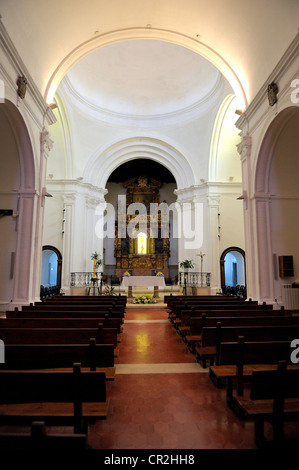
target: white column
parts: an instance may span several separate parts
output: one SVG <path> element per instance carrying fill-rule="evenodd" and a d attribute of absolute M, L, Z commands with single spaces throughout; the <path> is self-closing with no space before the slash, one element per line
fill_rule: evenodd
<path fill-rule="evenodd" d="M 218 220 L 220 197 L 218 194 L 211 194 L 207 196 L 208 206 L 209 233 L 209 247 L 210 259 L 211 281 L 211 294 L 215 294 L 219 290 L 221 286 L 220 265 L 220 245 L 219 241 Z"/>
<path fill-rule="evenodd" d="M 252 184 L 251 179 L 251 159 L 252 141 L 251 137 L 247 134 L 242 137 L 242 141 L 237 148 L 240 155 L 242 168 L 243 202 L 244 225 L 245 245 L 246 267 L 246 279 L 247 297 L 255 300 L 259 300 L 259 292 L 257 252 L 256 234 L 255 223 L 256 218 L 255 209 L 255 205 L 253 202 L 253 195 L 251 193 L 251 188 Z"/>
<path fill-rule="evenodd" d="M 45 186 L 47 167 L 47 160 L 50 152 L 53 146 L 53 142 L 50 138 L 49 132 L 44 128 L 40 135 L 40 152 L 39 183 L 39 201 L 36 207 L 35 229 L 36 233 L 34 245 L 35 261 L 35 265 L 33 271 L 33 287 L 32 298 L 34 302 L 40 300 L 40 291 L 42 260 L 42 245 L 44 225 L 44 209 L 46 201 L 46 197 L 47 191 Z"/>
<path fill-rule="evenodd" d="M 30 190 L 28 191 L 24 190 L 19 192 L 19 199 L 18 210 L 19 214 L 16 227 L 17 233 L 17 242 L 14 269 L 14 283 L 13 296 L 11 308 L 19 307 L 35 300 L 32 298 L 33 286 L 33 279 L 35 268 L 36 257 L 40 254 L 36 252 L 34 216 L 39 199 L 39 194 L 35 191 Z"/>
<path fill-rule="evenodd" d="M 64 206 L 63 205 L 64 214 L 64 224 L 63 243 L 62 258 L 63 256 L 62 269 L 62 277 L 61 286 L 64 290 L 66 294 L 70 294 L 70 286 L 72 267 L 72 260 L 73 238 L 73 218 L 74 212 L 75 194 L 67 194 L 63 196 Z"/>

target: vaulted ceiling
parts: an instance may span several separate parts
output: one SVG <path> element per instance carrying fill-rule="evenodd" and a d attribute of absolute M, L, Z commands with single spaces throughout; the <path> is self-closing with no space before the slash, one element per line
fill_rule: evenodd
<path fill-rule="evenodd" d="M 53 94 L 66 73 L 70 71 L 69 78 L 80 90 L 86 100 L 94 99 L 101 106 L 115 108 L 120 101 L 124 104 L 130 82 L 134 84 L 134 89 L 130 89 L 143 103 L 143 107 L 129 110 L 133 113 L 147 112 L 152 113 L 159 112 L 158 103 L 164 111 L 169 95 L 174 92 L 174 76 L 180 84 L 185 77 L 185 88 L 180 87 L 171 104 L 172 110 L 193 104 L 210 90 L 216 77 L 212 67 L 203 65 L 200 58 L 195 58 L 190 51 L 198 52 L 226 74 L 233 87 L 239 87 L 244 93 L 247 103 L 251 101 L 298 32 L 299 0 L 214 0 L 210 2 L 203 0 L 97 0 L 66 0 L 38 1 L 0 0 L 0 12 L 3 23 L 31 75 L 45 99 Z M 165 53 L 166 59 L 161 63 L 154 46 L 147 50 L 147 59 L 141 52 L 144 39 L 166 40 L 159 53 Z M 93 90 L 98 81 L 107 92 L 109 103 L 103 102 L 101 93 L 85 94 L 80 82 L 84 80 Z M 141 95 L 141 83 L 145 76 L 154 80 L 155 88 L 145 95 Z M 81 58 L 89 67 L 90 75 L 83 75 L 80 67 Z M 184 73 L 184 66 L 197 73 L 198 81 Z M 122 89 L 115 81 L 115 77 L 122 73 Z M 98 58 L 104 66 L 99 70 L 95 69 Z M 184 55 L 179 46 L 185 46 L 188 50 Z M 143 76 L 140 68 L 135 68 L 142 60 Z M 160 71 L 153 68 L 158 59 Z M 131 39 L 139 40 L 134 44 L 126 42 Z M 103 44 L 108 47 L 97 51 Z M 129 62 L 131 66 L 129 75 L 127 66 Z M 164 73 L 167 67 L 168 75 Z"/>

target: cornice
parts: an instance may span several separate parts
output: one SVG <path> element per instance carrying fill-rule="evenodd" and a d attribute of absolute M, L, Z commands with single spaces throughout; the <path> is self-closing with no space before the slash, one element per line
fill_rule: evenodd
<path fill-rule="evenodd" d="M 263 110 L 264 115 L 272 109 L 269 106 L 267 96 L 267 89 L 269 84 L 273 82 L 279 84 L 280 79 L 282 78 L 293 63 L 299 56 L 299 32 L 297 34 L 279 61 L 274 69 L 265 81 L 259 91 L 248 106 L 246 110 L 235 123 L 236 127 L 242 130 L 248 127 L 248 124 L 253 118 L 258 111 Z M 285 93 L 285 88 L 280 88 L 277 95 L 279 101 L 280 96 Z"/>
<path fill-rule="evenodd" d="M 48 125 L 50 125 L 56 122 L 56 119 L 51 109 L 47 104 L 35 83 L 28 70 L 21 58 L 4 26 L 0 16 L 0 48 L 2 48 L 6 55 L 12 67 L 16 74 L 16 78 L 21 75 L 25 76 L 27 81 L 28 91 L 44 119 L 47 121 Z"/>

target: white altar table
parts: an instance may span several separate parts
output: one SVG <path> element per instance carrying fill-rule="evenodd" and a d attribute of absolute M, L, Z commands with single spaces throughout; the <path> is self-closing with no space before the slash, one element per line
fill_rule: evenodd
<path fill-rule="evenodd" d="M 132 287 L 141 287 L 139 286 L 145 287 L 154 286 L 154 298 L 158 298 L 159 297 L 158 292 L 159 286 L 161 287 L 165 287 L 165 281 L 164 277 L 160 276 L 124 276 L 122 282 L 121 287 L 128 287 L 128 298 L 132 298 Z"/>

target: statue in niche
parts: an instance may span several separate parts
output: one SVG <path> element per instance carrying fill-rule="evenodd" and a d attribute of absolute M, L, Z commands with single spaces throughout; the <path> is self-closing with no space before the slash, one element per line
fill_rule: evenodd
<path fill-rule="evenodd" d="M 278 88 L 277 83 L 276 85 L 273 81 L 270 85 L 269 83 L 267 90 L 268 94 L 269 105 L 272 106 L 277 102 L 277 98 Z"/>
<path fill-rule="evenodd" d="M 27 86 L 28 83 L 25 77 L 22 75 L 23 76 L 19 76 L 17 81 L 18 91 L 17 89 L 18 96 L 22 99 L 24 99 L 26 94 Z"/>

